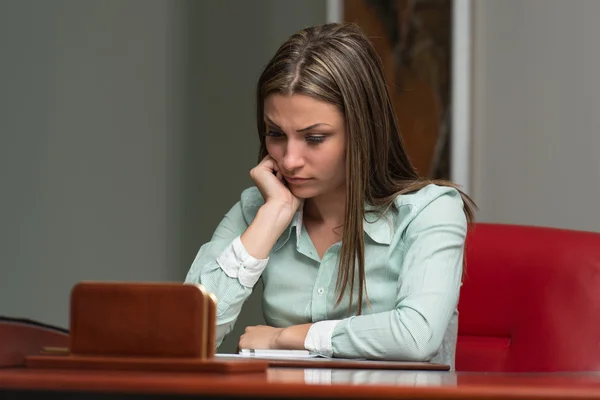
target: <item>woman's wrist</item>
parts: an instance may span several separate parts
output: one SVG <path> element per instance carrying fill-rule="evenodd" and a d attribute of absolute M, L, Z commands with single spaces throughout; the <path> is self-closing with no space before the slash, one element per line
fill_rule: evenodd
<path fill-rule="evenodd" d="M 250 225 L 241 236 L 240 239 L 246 250 L 251 256 L 257 259 L 266 259 L 269 255 L 275 243 L 291 222 L 295 212 L 288 206 L 284 204 L 270 203 L 265 203 L 258 211 L 256 216 Z"/>
<path fill-rule="evenodd" d="M 262 214 L 266 215 L 266 217 L 273 222 L 273 226 L 279 233 L 278 238 L 291 222 L 297 210 L 293 208 L 290 204 L 284 202 L 274 201 L 269 201 L 259 208 L 257 215 Z"/>
<path fill-rule="evenodd" d="M 304 343 L 309 330 L 312 324 L 308 324 L 296 325 L 285 328 L 278 332 L 274 339 L 274 348 L 280 349 L 297 350 L 304 350 L 305 348 Z"/>

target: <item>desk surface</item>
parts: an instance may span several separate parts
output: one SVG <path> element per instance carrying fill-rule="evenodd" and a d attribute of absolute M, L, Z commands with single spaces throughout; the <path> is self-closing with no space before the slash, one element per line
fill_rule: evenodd
<path fill-rule="evenodd" d="M 37 392 L 43 398 L 52 392 L 80 393 L 82 398 L 91 393 L 109 393 L 120 394 L 119 398 L 144 394 L 167 395 L 201 395 L 215 398 L 225 396 L 292 398 L 376 398 L 449 399 L 512 398 L 543 399 L 558 398 L 585 399 L 600 398 L 600 373 L 542 374 L 506 374 L 458 373 L 431 371 L 399 371 L 271 368 L 266 373 L 221 375 L 217 374 L 104 371 L 58 370 L 41 370 L 21 368 L 0 368 L 0 393 L 10 393 L 9 398 L 18 398 L 21 393 L 28 399 Z"/>

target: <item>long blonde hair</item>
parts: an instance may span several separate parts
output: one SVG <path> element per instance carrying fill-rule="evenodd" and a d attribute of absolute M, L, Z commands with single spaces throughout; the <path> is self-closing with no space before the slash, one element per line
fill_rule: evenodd
<path fill-rule="evenodd" d="M 301 94 L 336 105 L 344 115 L 347 138 L 346 157 L 346 205 L 336 291 L 338 295 L 336 305 L 340 304 L 345 293 L 349 290 L 350 308 L 355 289 L 355 281 L 358 277 L 358 305 L 357 314 L 361 314 L 363 298 L 366 294 L 363 221 L 365 217 L 364 202 L 386 211 L 391 207 L 395 198 L 400 195 L 417 191 L 430 183 L 457 188 L 463 198 L 465 215 L 469 223 L 473 222 L 475 203 L 454 184 L 447 181 L 431 180 L 420 177 L 409 160 L 404 148 L 396 116 L 386 84 L 381 60 L 368 38 L 357 25 L 332 23 L 307 28 L 295 33 L 281 46 L 265 68 L 258 81 L 256 98 L 257 114 L 257 127 L 260 140 L 259 162 L 268 154 L 265 141 L 264 102 L 267 96 L 274 93 L 289 95 Z"/>

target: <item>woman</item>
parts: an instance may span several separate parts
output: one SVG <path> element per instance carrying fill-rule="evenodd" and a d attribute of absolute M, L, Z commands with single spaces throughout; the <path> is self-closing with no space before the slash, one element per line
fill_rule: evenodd
<path fill-rule="evenodd" d="M 300 30 L 281 46 L 260 77 L 257 89 L 257 120 L 260 143 L 260 162 L 250 173 L 256 187 L 243 191 L 241 198 L 220 223 L 210 242 L 201 247 L 185 282 L 201 283 L 218 298 L 217 343 L 230 331 L 258 279 L 264 282 L 263 311 L 268 326 L 248 327 L 238 343 L 240 348 L 306 349 L 333 357 L 433 361 L 453 365 L 457 331 L 457 305 L 462 274 L 464 241 L 475 205 L 451 183 L 429 181 L 418 177 L 405 152 L 379 58 L 367 37 L 353 24 L 328 24 Z"/>

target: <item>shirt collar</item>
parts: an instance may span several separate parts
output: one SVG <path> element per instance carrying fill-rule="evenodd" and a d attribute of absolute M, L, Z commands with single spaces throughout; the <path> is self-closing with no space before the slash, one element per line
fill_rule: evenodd
<path fill-rule="evenodd" d="M 273 251 L 277 251 L 288 241 L 291 234 L 291 230 L 295 228 L 296 236 L 296 248 L 298 248 L 302 230 L 303 224 L 303 208 L 301 207 L 296 212 L 291 222 L 283 233 L 276 242 L 273 248 Z"/>
<path fill-rule="evenodd" d="M 392 212 L 393 208 L 392 206 L 385 215 L 381 215 L 381 210 L 374 206 L 365 203 L 365 217 L 363 220 L 363 229 L 372 240 L 380 244 L 390 245 L 393 234 Z"/>
<path fill-rule="evenodd" d="M 365 205 L 365 218 L 363 221 L 363 230 L 374 242 L 386 245 L 390 245 L 393 234 L 393 226 L 389 211 L 386 215 L 380 215 L 375 206 Z M 278 251 L 289 239 L 293 228 L 295 228 L 296 238 L 296 247 L 298 249 L 303 227 L 303 209 L 301 206 L 294 216 L 291 223 L 277 241 L 272 251 Z"/>

